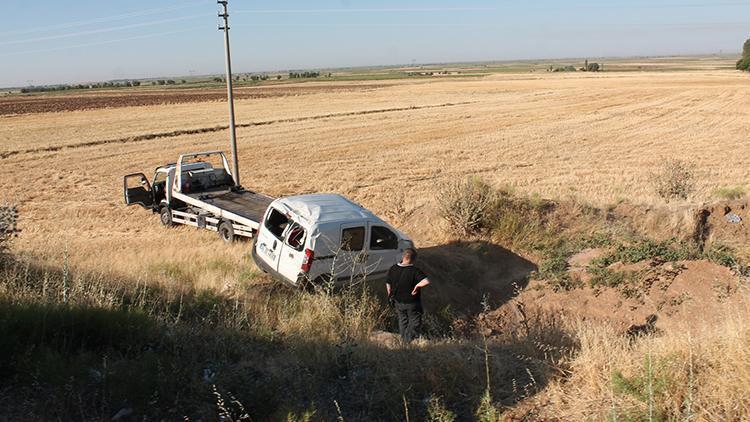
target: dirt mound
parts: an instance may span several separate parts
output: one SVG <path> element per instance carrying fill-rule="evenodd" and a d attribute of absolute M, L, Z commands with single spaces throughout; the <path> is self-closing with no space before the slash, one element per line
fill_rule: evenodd
<path fill-rule="evenodd" d="M 585 319 L 592 319 L 611 322 L 624 334 L 632 335 L 662 330 L 683 329 L 717 323 L 747 292 L 741 288 L 741 279 L 728 268 L 706 261 L 686 261 L 671 263 L 650 261 L 625 266 L 620 263 L 617 270 L 635 273 L 640 275 L 633 284 L 618 288 L 588 286 L 567 291 L 554 291 L 546 286 L 545 281 L 532 281 L 522 293 L 503 306 L 485 316 L 477 322 L 477 327 L 486 334 L 492 334 L 507 329 L 509 323 L 517 328 L 529 323 L 530 314 L 542 313 L 559 314 Z"/>

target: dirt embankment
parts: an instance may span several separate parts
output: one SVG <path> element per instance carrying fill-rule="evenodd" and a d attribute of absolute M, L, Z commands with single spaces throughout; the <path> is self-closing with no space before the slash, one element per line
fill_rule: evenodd
<path fill-rule="evenodd" d="M 128 90 L 124 89 L 120 91 L 105 91 L 85 93 L 74 93 L 43 95 L 23 95 L 0 97 L 0 115 L 6 115 L 69 111 L 93 109 L 159 105 L 164 104 L 194 103 L 226 100 L 226 91 L 221 89 L 165 89 L 150 91 L 145 89 L 139 90 Z M 275 87 L 243 88 L 235 88 L 235 99 L 256 99 L 339 92 L 371 90 L 386 86 L 382 84 L 322 84 L 318 85 L 298 85 Z"/>
<path fill-rule="evenodd" d="M 615 246 L 585 249 L 569 258 L 567 274 L 579 284 L 568 290 L 557 288 L 551 281 L 539 280 L 535 272 L 542 261 L 529 256 L 523 257 L 492 242 L 476 241 L 430 247 L 423 250 L 424 265 L 437 285 L 425 298 L 437 311 L 447 305 L 467 316 L 456 323 L 456 330 L 492 336 L 527 329 L 541 318 L 564 315 L 568 317 L 604 321 L 614 325 L 624 335 L 636 335 L 675 330 L 683 331 L 717 323 L 750 297 L 745 280 L 736 270 L 704 259 L 668 262 L 658 257 L 631 264 L 613 263 L 606 270 L 622 275 L 624 280 L 615 285 L 591 282 L 600 266 L 595 261 L 609 254 Z M 720 202 L 676 210 L 668 207 L 644 207 L 622 204 L 601 216 L 610 226 L 619 225 L 648 238 L 665 239 L 675 238 L 706 251 L 718 245 L 728 245 L 739 254 L 750 245 L 750 208 L 747 200 Z M 483 297 L 487 297 L 495 309 L 487 313 L 477 308 Z"/>
<path fill-rule="evenodd" d="M 511 315 L 511 322 L 523 323 L 523 319 L 518 319 L 516 310 L 520 305 L 527 311 L 561 313 L 573 317 L 606 321 L 616 326 L 624 334 L 633 335 L 655 333 L 661 330 L 690 329 L 720 322 L 721 318 L 747 295 L 738 276 L 728 268 L 706 261 L 687 261 L 672 263 L 664 263 L 651 261 L 623 267 L 626 271 L 640 271 L 642 275 L 634 285 L 626 289 L 585 287 L 568 291 L 556 291 L 549 289 L 540 281 L 532 281 L 527 289 L 512 301 L 490 314 L 483 329 L 493 331 L 498 319 L 508 320 Z"/>
<path fill-rule="evenodd" d="M 655 207 L 629 204 L 625 203 L 618 205 L 610 210 L 607 216 L 608 220 L 623 223 L 633 228 L 641 234 L 661 240 L 672 238 L 694 242 L 702 248 L 718 243 L 734 247 L 741 253 L 750 246 L 750 201 L 746 199 L 739 200 L 728 200 L 696 206 L 664 207 Z"/>

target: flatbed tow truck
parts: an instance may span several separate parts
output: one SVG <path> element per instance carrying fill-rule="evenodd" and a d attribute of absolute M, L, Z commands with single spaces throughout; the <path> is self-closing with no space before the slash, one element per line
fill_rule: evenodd
<path fill-rule="evenodd" d="M 182 224 L 216 231 L 224 241 L 231 242 L 237 236 L 252 238 L 257 232 L 267 208 L 275 198 L 236 186 L 225 154 L 220 151 L 208 151 L 181 155 L 177 162 L 157 167 L 151 183 L 144 173 L 132 173 L 124 177 L 124 197 L 126 205 L 140 205 L 159 214 L 161 223 L 166 226 Z"/>

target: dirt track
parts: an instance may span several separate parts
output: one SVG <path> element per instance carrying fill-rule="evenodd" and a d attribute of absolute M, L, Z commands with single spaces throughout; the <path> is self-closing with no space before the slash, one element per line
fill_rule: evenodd
<path fill-rule="evenodd" d="M 112 91 L 86 92 L 74 92 L 64 95 L 17 95 L 5 97 L 0 97 L 0 116 L 5 115 L 71 111 L 107 108 L 111 108 L 220 101 L 226 101 L 226 91 L 221 89 L 162 89 L 150 91 L 146 88 L 134 90 L 125 89 Z M 235 92 L 235 99 L 257 99 L 303 95 L 326 92 L 341 92 L 370 90 L 386 86 L 381 84 L 298 84 L 289 86 L 285 85 L 269 87 L 247 88 L 238 88 Z"/>

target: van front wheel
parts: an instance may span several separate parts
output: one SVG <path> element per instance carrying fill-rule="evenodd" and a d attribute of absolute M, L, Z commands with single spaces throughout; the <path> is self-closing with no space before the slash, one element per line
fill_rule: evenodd
<path fill-rule="evenodd" d="M 218 228 L 218 233 L 221 239 L 226 243 L 230 243 L 234 241 L 234 232 L 233 227 L 231 223 L 225 221 L 220 224 Z"/>

